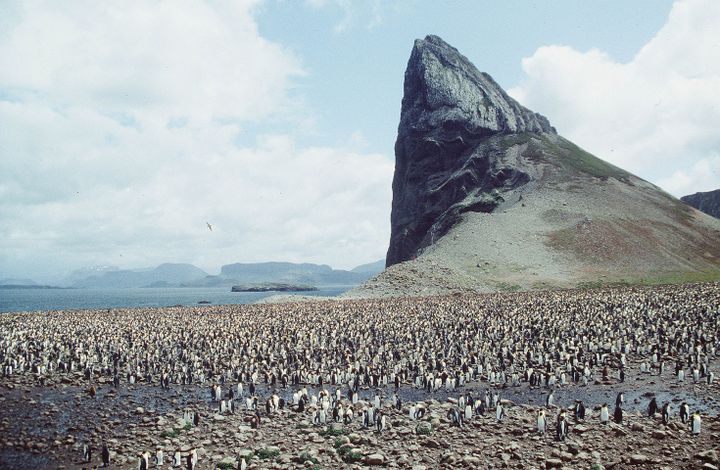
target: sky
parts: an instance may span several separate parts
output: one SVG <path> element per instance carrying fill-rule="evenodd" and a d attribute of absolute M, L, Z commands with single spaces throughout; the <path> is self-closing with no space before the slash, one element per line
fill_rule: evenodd
<path fill-rule="evenodd" d="M 548 117 L 559 133 L 591 152 L 658 185 L 675 196 L 720 188 L 720 19 L 720 2 L 714 0 L 498 1 L 326 0 L 26 1 L 0 0 L 0 276 L 52 282 L 81 267 L 104 265 L 138 269 L 166 262 L 190 262 L 214 275 L 222 264 L 276 260 L 321 263 L 344 269 L 383 258 L 389 242 L 393 148 L 399 120 L 403 75 L 414 39 L 433 33 L 444 38 L 524 105 Z"/>

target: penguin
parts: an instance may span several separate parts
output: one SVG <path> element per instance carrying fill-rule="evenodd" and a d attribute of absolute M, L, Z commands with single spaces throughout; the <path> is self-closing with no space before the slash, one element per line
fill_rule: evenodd
<path fill-rule="evenodd" d="M 101 453 L 101 458 L 103 463 L 103 467 L 105 467 L 109 465 L 110 459 L 110 455 L 109 450 L 106 444 L 104 443 L 103 442 Z"/>
<path fill-rule="evenodd" d="M 619 392 L 616 398 L 615 405 L 616 407 L 621 406 L 622 406 L 625 400 L 624 399 L 624 394 L 623 392 Z"/>
<path fill-rule="evenodd" d="M 658 410 L 657 402 L 655 397 L 653 397 L 650 402 L 648 406 L 648 416 L 652 418 Z"/>
<path fill-rule="evenodd" d="M 180 449 L 176 449 L 173 455 L 173 467 L 180 467 L 181 465 L 181 458 L 182 458 L 181 454 Z"/>
<path fill-rule="evenodd" d="M 239 462 L 238 470 L 247 470 L 248 465 L 247 464 L 244 457 L 242 457 Z"/>
<path fill-rule="evenodd" d="M 683 402 L 680 406 L 680 417 L 681 421 L 683 424 L 687 423 L 690 417 L 689 410 L 689 405 L 685 402 Z"/>
<path fill-rule="evenodd" d="M 457 408 L 454 407 L 449 410 L 448 409 L 447 417 L 450 421 L 451 422 L 451 426 L 455 426 L 462 427 L 462 419 L 460 414 L 457 409 Z"/>
<path fill-rule="evenodd" d="M 618 424 L 622 424 L 623 416 L 623 414 L 622 409 L 620 405 L 616 405 L 614 412 L 613 418 L 614 422 Z"/>
<path fill-rule="evenodd" d="M 550 391 L 546 398 L 546 407 L 549 408 L 552 406 L 554 406 L 554 392 L 552 391 Z"/>
<path fill-rule="evenodd" d="M 539 434 L 545 434 L 546 430 L 546 422 L 545 411 L 541 409 L 538 413 L 537 420 L 537 429 Z"/>
<path fill-rule="evenodd" d="M 501 421 L 504 416 L 504 409 L 501 403 L 498 403 L 496 407 L 496 419 L 499 423 Z"/>
<path fill-rule="evenodd" d="M 380 411 L 376 417 L 376 428 L 378 433 L 382 433 L 384 431 L 386 423 L 386 416 L 381 412 Z"/>
<path fill-rule="evenodd" d="M 564 441 L 567 435 L 568 431 L 566 418 L 564 413 L 561 413 L 558 418 L 556 425 L 556 437 L 558 441 Z"/>
<path fill-rule="evenodd" d="M 416 407 L 414 404 L 409 407 L 409 417 L 411 420 L 415 420 L 416 418 Z"/>
<path fill-rule="evenodd" d="M 156 449 L 155 460 L 155 465 L 159 467 L 163 466 L 164 464 L 164 455 L 161 447 L 158 446 Z"/>
<path fill-rule="evenodd" d="M 472 412 L 473 414 L 472 406 L 469 402 L 467 405 L 466 403 L 465 409 L 464 420 L 469 421 L 472 419 Z"/>
<path fill-rule="evenodd" d="M 665 403 L 662 408 L 662 420 L 663 424 L 667 425 L 669 422 L 670 412 L 669 407 L 669 403 Z"/>
<path fill-rule="evenodd" d="M 192 462 L 192 468 L 196 468 L 195 467 L 197 464 L 199 459 L 197 451 L 195 448 L 193 448 L 190 453 L 190 458 Z"/>
<path fill-rule="evenodd" d="M 584 404 L 581 400 L 576 400 L 574 409 L 574 413 L 575 421 L 578 422 L 584 420 L 586 412 Z"/>
<path fill-rule="evenodd" d="M 138 459 L 138 470 L 149 470 L 149 462 L 147 461 L 145 453 L 141 453 Z"/>
<path fill-rule="evenodd" d="M 90 445 L 88 443 L 84 443 L 83 446 L 82 450 L 83 456 L 83 461 L 88 464 L 91 460 L 92 453 Z"/>
<path fill-rule="evenodd" d="M 600 420 L 602 424 L 607 424 L 609 421 L 609 413 L 607 404 L 603 404 L 600 411 Z"/>
<path fill-rule="evenodd" d="M 698 411 L 695 411 L 692 416 L 691 429 L 692 435 L 696 436 L 700 434 L 702 420 Z"/>

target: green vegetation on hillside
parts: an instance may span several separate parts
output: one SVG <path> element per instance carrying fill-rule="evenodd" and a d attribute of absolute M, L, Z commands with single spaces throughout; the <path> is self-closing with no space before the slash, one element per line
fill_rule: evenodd
<path fill-rule="evenodd" d="M 634 277 L 630 275 L 617 279 L 587 281 L 578 283 L 577 287 L 590 289 L 608 287 L 624 287 L 638 285 L 647 285 L 645 286 L 672 284 L 682 284 L 720 281 L 720 271 L 699 271 L 697 272 L 679 272 L 659 273 L 655 276 L 650 276 Z"/>
<path fill-rule="evenodd" d="M 567 168 L 572 168 L 598 178 L 607 178 L 611 177 L 620 180 L 626 181 L 630 174 L 624 170 L 613 165 L 593 155 L 567 140 L 558 136 L 555 142 L 545 135 L 540 136 L 545 148 L 561 157 L 560 162 Z"/>
<path fill-rule="evenodd" d="M 593 155 L 567 140 L 559 136 L 553 136 L 546 134 L 538 134 L 525 132 L 505 135 L 501 137 L 499 142 L 502 147 L 509 148 L 517 145 L 528 144 L 528 147 L 524 155 L 532 160 L 548 163 L 560 163 L 564 168 L 576 170 L 598 178 L 613 178 L 628 182 L 629 173 Z"/>

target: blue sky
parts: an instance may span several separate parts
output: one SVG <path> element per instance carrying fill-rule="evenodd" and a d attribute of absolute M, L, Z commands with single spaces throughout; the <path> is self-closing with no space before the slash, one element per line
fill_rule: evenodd
<path fill-rule="evenodd" d="M 244 0 L 212 2 L 198 1 L 18 1 L 0 2 L 0 210 L 0 277 L 29 277 L 52 282 L 76 268 L 99 265 L 138 268 L 169 262 L 189 262 L 215 274 L 223 263 L 278 260 L 323 263 L 346 268 L 383 258 L 388 244 L 394 145 L 402 96 L 403 74 L 414 39 L 439 34 L 530 109 L 546 115 L 561 134 L 600 157 L 646 178 L 676 196 L 720 187 L 720 31 L 720 2 L 715 0 L 575 1 Z"/>
<path fill-rule="evenodd" d="M 360 130 L 367 139 L 367 147 L 374 151 L 387 153 L 393 146 L 398 123 L 404 71 L 414 39 L 436 34 L 455 46 L 481 70 L 491 74 L 500 85 L 507 89 L 518 85 L 524 78 L 521 59 L 532 55 L 538 47 L 549 44 L 568 45 L 578 50 L 601 49 L 614 59 L 623 62 L 629 61 L 666 21 L 672 2 L 665 0 L 583 2 L 579 1 L 393 1 L 319 2 L 315 8 L 302 1 L 274 0 L 259 6 L 257 18 L 261 35 L 289 48 L 302 59 L 307 75 L 297 80 L 298 92 L 304 96 L 317 114 L 317 131 L 320 137 L 338 145 L 351 133 Z"/>

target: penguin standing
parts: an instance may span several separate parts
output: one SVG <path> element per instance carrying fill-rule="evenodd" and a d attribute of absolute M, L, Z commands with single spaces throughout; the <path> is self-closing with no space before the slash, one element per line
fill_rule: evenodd
<path fill-rule="evenodd" d="M 497 403 L 496 410 L 496 419 L 499 423 L 501 421 L 504 416 L 504 409 L 501 403 Z"/>
<path fill-rule="evenodd" d="M 556 425 L 556 437 L 558 441 L 564 441 L 567 435 L 568 431 L 566 418 L 565 413 L 561 413 L 558 418 Z"/>
<path fill-rule="evenodd" d="M 110 459 L 110 455 L 109 450 L 106 444 L 104 443 L 102 447 L 101 454 L 101 458 L 103 463 L 103 467 L 105 467 L 109 465 Z"/>
<path fill-rule="evenodd" d="M 180 449 L 176 449 L 173 455 L 173 467 L 180 467 L 181 465 L 181 454 Z"/>
<path fill-rule="evenodd" d="M 554 392 L 552 391 L 550 391 L 546 398 L 546 407 L 550 408 L 550 407 L 554 406 Z"/>
<path fill-rule="evenodd" d="M 468 421 L 472 419 L 472 405 L 470 404 L 466 404 L 465 409 L 465 414 L 464 418 L 467 422 Z"/>
<path fill-rule="evenodd" d="M 662 408 L 662 420 L 663 424 L 667 425 L 669 422 L 670 412 L 669 407 L 669 403 L 665 403 Z"/>
<path fill-rule="evenodd" d="M 537 419 L 537 429 L 539 434 L 545 434 L 546 430 L 546 422 L 545 411 L 541 409 L 538 414 Z"/>
<path fill-rule="evenodd" d="M 164 465 L 164 455 L 161 447 L 158 446 L 156 449 L 155 460 L 155 465 L 159 467 Z"/>
<path fill-rule="evenodd" d="M 623 416 L 623 414 L 622 409 L 620 405 L 616 405 L 614 412 L 613 418 L 615 423 L 620 424 L 622 424 Z"/>
<path fill-rule="evenodd" d="M 619 392 L 616 398 L 615 405 L 617 407 L 621 406 L 623 405 L 625 400 L 624 398 L 624 394 L 623 392 Z"/>
<path fill-rule="evenodd" d="M 447 416 L 451 423 L 451 426 L 455 426 L 462 427 L 462 419 L 460 414 L 457 408 L 453 407 L 448 411 Z"/>
<path fill-rule="evenodd" d="M 702 420 L 698 411 L 695 411 L 692 416 L 692 420 L 691 427 L 692 434 L 696 436 L 700 434 Z"/>
<path fill-rule="evenodd" d="M 603 404 L 600 411 L 600 420 L 602 424 L 607 424 L 609 421 L 609 413 L 607 404 Z"/>
<path fill-rule="evenodd" d="M 84 443 L 83 446 L 82 450 L 83 456 L 83 461 L 88 464 L 91 460 L 92 453 L 90 445 L 88 443 Z"/>
<path fill-rule="evenodd" d="M 376 428 L 379 433 L 381 433 L 384 431 L 386 423 L 386 417 L 383 412 L 379 412 L 376 416 Z"/>
<path fill-rule="evenodd" d="M 687 423 L 690 417 L 689 412 L 689 405 L 685 402 L 683 402 L 680 407 L 680 417 L 681 421 L 683 424 Z"/>
<path fill-rule="evenodd" d="M 650 402 L 648 406 L 648 416 L 652 418 L 658 410 L 657 402 L 655 397 L 653 397 Z"/>
<path fill-rule="evenodd" d="M 578 422 L 584 420 L 586 412 L 584 404 L 581 400 L 576 400 L 575 406 L 574 409 L 574 413 L 575 421 Z"/>

